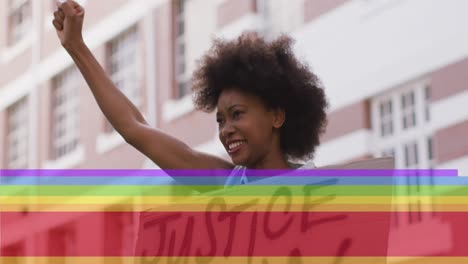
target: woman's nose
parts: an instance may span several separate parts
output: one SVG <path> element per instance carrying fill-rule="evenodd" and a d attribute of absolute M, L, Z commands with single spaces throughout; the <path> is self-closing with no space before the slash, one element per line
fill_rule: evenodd
<path fill-rule="evenodd" d="M 226 137 L 234 133 L 235 132 L 235 128 L 232 124 L 228 123 L 227 123 L 221 128 L 221 132 L 220 130 L 222 136 L 225 137 Z"/>

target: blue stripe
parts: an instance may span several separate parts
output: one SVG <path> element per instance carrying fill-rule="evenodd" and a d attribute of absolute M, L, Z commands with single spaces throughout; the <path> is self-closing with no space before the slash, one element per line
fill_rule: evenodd
<path fill-rule="evenodd" d="M 175 185 L 224 185 L 227 177 L 176 177 L 175 180 L 170 177 L 139 177 L 137 176 L 129 177 L 38 177 L 20 177 L 10 178 L 6 182 L 4 178 L 0 183 L 3 185 Z M 249 185 L 294 185 L 315 184 L 319 185 L 326 180 L 328 182 L 333 181 L 333 185 L 432 185 L 468 185 L 468 177 L 418 177 L 418 180 L 414 180 L 408 181 L 408 177 L 312 177 L 302 177 L 278 176 L 266 178 L 264 177 L 260 180 L 256 177 L 249 177 Z"/>
<path fill-rule="evenodd" d="M 59 177 L 94 177 L 98 176 L 105 177 L 125 176 L 130 177 L 144 176 L 153 177 L 167 177 L 168 174 L 174 177 L 198 176 L 212 177 L 227 176 L 231 174 L 233 170 L 143 170 L 141 169 L 129 170 L 57 170 L 0 170 L 0 177 L 9 177 L 13 176 L 20 177 L 28 177 L 32 176 L 41 177 L 46 177 L 50 176 Z M 332 169 L 334 170 L 324 169 L 300 169 L 296 170 L 246 170 L 246 175 L 261 176 L 287 175 L 288 177 L 301 176 L 329 176 L 352 177 L 383 177 L 406 176 L 443 176 L 447 177 L 458 176 L 458 170 L 454 169 L 433 170 L 427 169 L 410 169 L 388 170 L 366 170 L 360 169 L 342 170 Z"/>

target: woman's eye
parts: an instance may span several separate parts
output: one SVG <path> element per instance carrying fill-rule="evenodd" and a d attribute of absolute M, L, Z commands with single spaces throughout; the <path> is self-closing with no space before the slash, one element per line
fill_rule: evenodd
<path fill-rule="evenodd" d="M 234 119 L 236 119 L 240 117 L 241 113 L 240 111 L 235 111 L 235 113 L 234 111 L 232 115 Z"/>

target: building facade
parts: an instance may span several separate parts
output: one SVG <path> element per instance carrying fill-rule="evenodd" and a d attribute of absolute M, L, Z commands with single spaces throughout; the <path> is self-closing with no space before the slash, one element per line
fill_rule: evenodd
<path fill-rule="evenodd" d="M 82 0 L 86 13 L 84 29 L 85 41 L 116 84 L 144 114 L 149 123 L 202 151 L 227 157 L 217 137 L 217 129 L 214 115 L 195 111 L 190 93 L 190 78 L 198 59 L 209 49 L 214 37 L 233 38 L 246 30 L 259 32 L 269 39 L 283 33 L 291 34 L 296 40 L 297 55 L 310 65 L 323 82 L 330 104 L 329 123 L 315 157 L 315 163 L 319 166 L 377 156 L 395 155 L 397 168 L 456 168 L 460 175 L 468 175 L 468 112 L 465 107 L 468 102 L 468 27 L 463 27 L 468 21 L 463 11 L 468 9 L 467 1 L 403 0 L 179 0 L 128 0 L 90 1 Z M 0 0 L 0 169 L 50 168 L 55 169 L 97 169 L 158 168 L 152 162 L 130 146 L 115 132 L 99 109 L 85 82 L 69 57 L 61 47 L 52 24 L 55 1 Z M 45 242 L 71 246 L 53 247 L 65 254 L 80 243 L 79 230 L 83 224 L 78 220 L 58 219 L 53 223 L 46 223 L 35 232 L 22 233 L 21 228 L 2 238 L 2 251 L 21 255 L 27 252 L 43 252 L 48 249 Z M 24 208 L 24 212 L 1 220 L 4 227 L 9 224 L 19 226 L 35 220 L 27 213 L 34 208 Z M 113 236 L 118 240 L 125 234 L 108 234 L 103 227 L 96 243 Z M 122 223 L 132 230 L 135 220 L 122 216 Z M 105 227 L 105 216 L 91 220 Z"/>

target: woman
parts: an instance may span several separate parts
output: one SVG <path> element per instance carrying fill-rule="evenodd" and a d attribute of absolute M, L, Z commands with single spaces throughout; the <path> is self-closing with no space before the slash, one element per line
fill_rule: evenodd
<path fill-rule="evenodd" d="M 85 44 L 82 37 L 82 28 L 85 10 L 77 3 L 70 0 L 61 4 L 55 13 L 53 23 L 62 45 L 73 59 L 87 82 L 100 108 L 110 122 L 126 141 L 148 157 L 163 169 L 226 169 L 240 171 L 246 169 L 288 169 L 298 167 L 289 160 L 310 160 L 319 141 L 319 137 L 325 128 L 327 103 L 317 77 L 294 57 L 291 47 L 292 41 L 286 36 L 269 43 L 254 34 L 246 34 L 233 41 L 216 41 L 210 51 L 202 58 L 193 78 L 193 89 L 196 108 L 209 112 L 216 110 L 216 119 L 219 125 L 219 138 L 231 158 L 232 163 L 211 155 L 196 151 L 177 139 L 149 126 L 139 111 L 115 86 Z M 312 166 L 309 161 L 306 166 Z"/>

